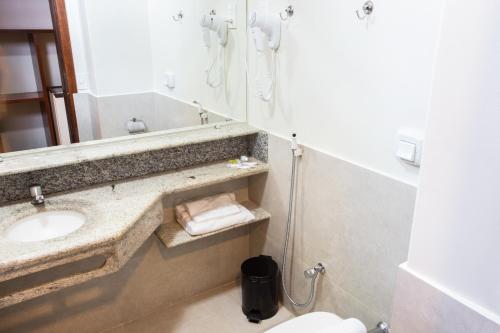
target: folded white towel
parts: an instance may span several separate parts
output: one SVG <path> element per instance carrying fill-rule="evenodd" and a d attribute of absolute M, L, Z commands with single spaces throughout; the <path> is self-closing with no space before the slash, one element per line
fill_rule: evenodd
<path fill-rule="evenodd" d="M 207 211 L 212 210 L 218 208 L 222 206 L 230 205 L 235 203 L 235 193 L 222 193 L 224 194 L 219 194 L 194 201 L 188 202 L 184 204 L 186 207 L 188 213 L 193 217 Z"/>
<path fill-rule="evenodd" d="M 176 209 L 176 214 L 186 220 L 191 220 L 202 221 L 210 219 L 238 213 L 240 212 L 239 208 L 235 206 L 236 202 L 234 193 L 224 193 L 222 194 L 216 195 L 198 200 L 185 203 L 177 206 Z M 225 207 L 225 210 L 220 208 Z"/>
<path fill-rule="evenodd" d="M 227 228 L 239 224 L 246 223 L 254 219 L 255 217 L 250 211 L 240 204 L 235 203 L 230 205 L 226 205 L 203 213 L 196 216 L 194 218 L 189 215 L 185 206 L 181 205 L 176 207 L 176 215 L 178 223 L 191 235 L 200 235 Z"/>
<path fill-rule="evenodd" d="M 192 216 L 193 221 L 197 223 L 204 222 L 210 220 L 221 218 L 240 213 L 242 211 L 239 204 L 231 204 L 229 205 L 224 206 L 208 211 L 206 211 L 193 217 Z"/>

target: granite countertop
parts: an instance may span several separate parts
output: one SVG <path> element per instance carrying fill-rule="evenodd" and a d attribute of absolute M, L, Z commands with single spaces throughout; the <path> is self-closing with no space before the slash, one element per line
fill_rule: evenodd
<path fill-rule="evenodd" d="M 131 136 L 94 141 L 64 146 L 36 149 L 30 151 L 1 154 L 2 160 L 0 164 L 0 176 L 4 176 L 21 173 L 76 164 L 88 161 L 104 159 L 119 156 L 135 154 L 144 152 L 225 139 L 254 134 L 260 131 L 242 122 L 230 122 L 209 126 L 188 128 L 143 134 Z"/>
<path fill-rule="evenodd" d="M 161 200 L 166 195 L 267 172 L 268 165 L 257 160 L 257 166 L 251 169 L 232 169 L 227 167 L 225 162 L 201 166 L 168 173 L 121 182 L 113 187 L 109 184 L 79 191 L 48 196 L 45 207 L 37 208 L 26 202 L 7 205 L 0 207 L 0 281 L 5 280 L 7 275 L 11 278 L 25 275 L 38 270 L 37 266 L 50 264 L 55 261 L 59 264 L 74 261 L 71 257 L 100 248 L 107 247 L 123 239 L 153 207 L 161 207 Z M 11 241 L 3 236 L 7 228 L 21 218 L 46 210 L 73 210 L 83 213 L 87 218 L 87 223 L 75 232 L 63 237 L 45 241 L 28 243 Z M 153 228 L 151 232 L 163 222 L 161 211 L 155 217 L 158 221 L 148 222 Z"/>

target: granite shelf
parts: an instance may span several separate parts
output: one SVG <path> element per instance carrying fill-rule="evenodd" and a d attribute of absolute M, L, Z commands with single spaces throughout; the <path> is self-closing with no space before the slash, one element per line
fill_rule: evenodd
<path fill-rule="evenodd" d="M 157 236 L 167 248 L 172 248 L 184 244 L 192 242 L 226 232 L 232 230 L 245 227 L 252 224 L 268 220 L 272 216 L 263 209 L 259 207 L 254 203 L 250 201 L 240 203 L 250 210 L 256 218 L 246 223 L 240 224 L 209 233 L 197 236 L 193 236 L 186 232 L 179 224 L 174 221 L 170 221 L 161 225 L 156 231 Z"/>
<path fill-rule="evenodd" d="M 118 271 L 125 265 L 135 252 L 165 221 L 163 200 L 166 196 L 269 172 L 269 165 L 252 158 L 258 164 L 252 169 L 233 169 L 227 167 L 227 162 L 214 163 L 181 170 L 84 189 L 79 191 L 63 193 L 46 197 L 45 208 L 36 208 L 27 201 L 0 206 L 0 216 L 4 217 L 0 222 L 0 283 L 96 256 L 102 256 L 106 258 L 105 264 L 97 269 L 80 274 L 72 275 L 31 288 L 0 296 L 0 309 L 32 299 Z M 66 236 L 51 240 L 27 243 L 13 242 L 5 237 L 5 233 L 9 226 L 22 218 L 41 211 L 70 210 L 81 212 L 89 219 L 83 227 Z M 190 241 L 182 233 L 175 232 L 167 243 L 177 245 Z M 269 218 L 269 214 L 258 208 L 250 206 L 257 217 L 254 222 Z"/>

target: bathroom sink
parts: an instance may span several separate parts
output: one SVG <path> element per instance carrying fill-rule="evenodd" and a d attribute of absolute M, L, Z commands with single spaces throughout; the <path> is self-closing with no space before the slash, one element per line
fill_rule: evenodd
<path fill-rule="evenodd" d="M 57 211 L 50 211 L 34 214 L 19 220 L 7 229 L 6 236 L 9 240 L 23 242 L 32 242 L 48 240 L 64 236 L 69 234 L 77 230 L 85 224 L 86 218 L 83 214 L 73 211 L 66 211 L 61 210 Z"/>

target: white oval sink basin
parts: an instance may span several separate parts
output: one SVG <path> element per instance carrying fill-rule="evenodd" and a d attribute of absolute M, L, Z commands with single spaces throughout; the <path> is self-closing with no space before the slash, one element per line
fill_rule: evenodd
<path fill-rule="evenodd" d="M 86 223 L 86 218 L 83 214 L 72 211 L 64 211 L 49 211 L 28 216 L 18 221 L 7 229 L 6 236 L 10 240 L 22 242 L 32 242 L 48 240 L 64 236 L 69 234 L 77 230 Z"/>

